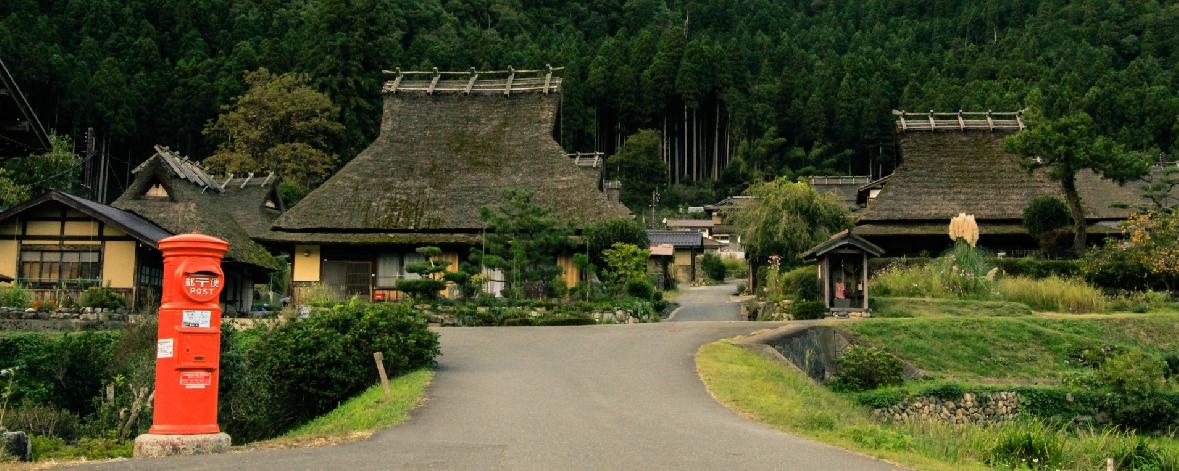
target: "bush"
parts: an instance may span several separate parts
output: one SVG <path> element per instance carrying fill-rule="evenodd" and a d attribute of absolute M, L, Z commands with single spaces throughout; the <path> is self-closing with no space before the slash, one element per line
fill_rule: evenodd
<path fill-rule="evenodd" d="M 383 352 L 386 372 L 392 377 L 431 364 L 439 351 L 438 335 L 428 330 L 426 318 L 407 305 L 398 303 L 372 303 L 353 301 L 303 320 L 282 324 L 268 331 L 250 331 L 244 339 L 230 333 L 225 339 L 234 342 L 247 341 L 247 345 L 228 345 L 223 361 L 237 362 L 226 369 L 223 383 L 231 383 L 223 394 L 231 405 L 227 411 L 227 428 L 231 434 L 246 441 L 277 435 L 300 423 L 332 410 L 342 401 L 357 394 L 374 383 L 377 373 L 372 358 L 373 352 Z"/>
<path fill-rule="evenodd" d="M 1055 230 L 1069 227 L 1073 222 L 1067 205 L 1057 197 L 1049 195 L 1042 195 L 1033 199 L 1024 210 L 1022 221 L 1024 227 L 1033 238 L 1040 239 L 1042 235 Z"/>
<path fill-rule="evenodd" d="M 783 292 L 792 295 L 796 301 L 817 301 L 820 297 L 820 286 L 818 281 L 816 267 L 812 265 L 796 268 L 780 276 L 783 287 Z"/>
<path fill-rule="evenodd" d="M 628 296 L 644 300 L 652 300 L 654 297 L 656 292 L 653 286 L 648 280 L 642 279 L 632 279 L 626 282 L 625 290 Z"/>
<path fill-rule="evenodd" d="M 1164 377 L 1169 381 L 1173 381 L 1179 378 L 1179 353 L 1169 353 L 1164 358 L 1165 369 L 1164 372 Z"/>
<path fill-rule="evenodd" d="M 638 222 L 632 218 L 626 217 L 613 217 L 600 222 L 590 227 L 586 231 L 589 248 L 589 259 L 600 268 L 607 268 L 603 252 L 611 248 L 617 243 L 625 243 L 640 247 L 648 247 L 649 241 L 645 228 Z"/>
<path fill-rule="evenodd" d="M 31 435 L 54 436 L 70 439 L 75 439 L 78 426 L 80 421 L 79 414 L 61 408 L 28 402 L 24 402 L 16 405 L 10 404 L 3 417 L 3 421 L 0 426 L 15 431 L 24 431 Z"/>
<path fill-rule="evenodd" d="M 92 398 L 98 395 L 108 377 L 104 374 L 112 361 L 112 349 L 119 334 L 115 332 L 82 332 L 59 335 L 28 333 L 0 336 L 0 369 L 17 367 L 11 403 L 26 401 L 65 409 L 80 415 L 85 415 L 93 411 Z"/>
<path fill-rule="evenodd" d="M 707 278 L 712 281 L 723 282 L 726 277 L 726 267 L 721 258 L 714 254 L 710 253 L 706 253 L 701 256 L 701 268 Z"/>
<path fill-rule="evenodd" d="M 787 313 L 795 320 L 805 320 L 820 319 L 825 318 L 829 311 L 823 302 L 805 301 L 794 301 L 789 307 Z"/>
<path fill-rule="evenodd" d="M 126 305 L 126 301 L 123 295 L 108 287 L 91 287 L 84 291 L 81 297 L 81 306 L 86 307 L 108 309 L 123 309 Z"/>
<path fill-rule="evenodd" d="M 31 291 L 19 285 L 0 287 L 0 306 L 21 309 L 26 309 L 30 307 L 32 302 L 32 295 Z"/>
<path fill-rule="evenodd" d="M 731 257 L 721 257 L 721 260 L 725 267 L 726 273 L 728 277 L 741 278 L 747 277 L 749 272 L 749 267 L 745 260 Z"/>
<path fill-rule="evenodd" d="M 1109 397 L 1107 408 L 1110 420 L 1115 424 L 1147 433 L 1158 431 L 1166 431 L 1169 427 L 1173 427 L 1179 416 L 1179 410 L 1174 399 L 1161 394 L 1150 394 L 1145 396 L 1131 395 L 1114 395 Z"/>
<path fill-rule="evenodd" d="M 1075 238 L 1073 231 L 1069 229 L 1055 229 L 1042 233 L 1038 238 L 1038 243 L 1041 256 L 1048 258 L 1056 259 L 1070 257 L 1074 256 L 1073 246 Z"/>
<path fill-rule="evenodd" d="M 852 345 L 836 360 L 837 372 L 835 382 L 838 388 L 853 391 L 860 391 L 873 389 L 883 386 L 899 385 L 903 383 L 903 365 L 896 357 L 878 348 Z"/>
<path fill-rule="evenodd" d="M 1024 303 L 1036 310 L 1079 313 L 1084 312 L 1099 312 L 1107 309 L 1107 300 L 1098 289 L 1080 280 L 1062 278 L 1055 276 L 1036 280 L 1019 277 L 1009 277 L 1001 279 L 997 286 L 998 295 L 1002 300 Z"/>
<path fill-rule="evenodd" d="M 1130 350 L 1107 359 L 1097 371 L 1097 381 L 1111 391 L 1124 395 L 1145 396 L 1157 390 L 1164 376 L 1164 365 L 1162 361 L 1136 350 Z"/>

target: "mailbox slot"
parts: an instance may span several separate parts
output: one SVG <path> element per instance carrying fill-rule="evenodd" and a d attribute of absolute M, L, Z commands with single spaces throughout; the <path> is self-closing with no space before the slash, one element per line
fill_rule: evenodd
<path fill-rule="evenodd" d="M 178 327 L 177 331 L 175 353 L 177 360 L 177 368 L 183 369 L 194 368 L 201 368 L 214 369 L 218 366 L 219 340 L 220 340 L 217 329 L 207 328 L 196 328 Z"/>

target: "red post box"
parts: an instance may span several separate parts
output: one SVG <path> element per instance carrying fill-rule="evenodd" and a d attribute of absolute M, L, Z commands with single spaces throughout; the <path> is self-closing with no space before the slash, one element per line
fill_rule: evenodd
<path fill-rule="evenodd" d="M 217 411 L 221 313 L 219 296 L 224 284 L 221 261 L 228 248 L 228 242 L 201 234 L 185 234 L 165 238 L 158 243 L 163 256 L 164 274 L 159 317 L 153 423 L 149 433 L 159 435 L 218 434 Z"/>

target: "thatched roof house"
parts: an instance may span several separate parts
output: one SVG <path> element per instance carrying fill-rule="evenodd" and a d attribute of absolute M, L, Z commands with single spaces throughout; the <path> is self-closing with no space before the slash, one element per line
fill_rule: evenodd
<path fill-rule="evenodd" d="M 340 284 L 327 278 L 357 280 L 339 291 L 345 294 L 375 294 L 407 275 L 402 268 L 418 245 L 440 245 L 456 261 L 478 242 L 485 227 L 479 216 L 481 208 L 501 206 L 506 188 L 525 188 L 534 192 L 533 202 L 553 209 L 557 217 L 578 228 L 609 217 L 628 214 L 626 208 L 599 192 L 597 174 L 580 169 L 552 137 L 560 105 L 561 79 L 551 69 L 534 71 L 399 72 L 385 85 L 382 123 L 379 137 L 322 185 L 277 219 L 266 241 L 293 246 L 296 256 L 295 281 Z M 353 263 L 347 267 L 320 267 L 310 258 L 316 252 L 321 260 Z M 369 271 L 376 284 L 364 283 L 361 271 Z M 388 274 L 372 268 L 385 263 Z"/>
<path fill-rule="evenodd" d="M 133 170 L 135 177 L 123 194 L 112 203 L 113 207 L 132 212 L 175 234 L 197 232 L 221 238 L 231 243 L 226 258 L 227 262 L 243 264 L 266 272 L 278 266 L 272 255 L 252 238 L 264 236 L 266 229 L 278 216 L 282 208 L 274 188 L 276 180 L 273 176 L 261 178 L 224 178 L 219 182 L 196 163 L 165 147 L 155 146 L 156 153 Z"/>
<path fill-rule="evenodd" d="M 1044 171 L 1028 172 L 1021 167 L 1022 157 L 1003 150 L 1003 140 L 1024 128 L 1020 113 L 898 113 L 897 138 L 900 163 L 892 175 L 862 187 L 860 199 L 868 204 L 859 215 L 855 231 L 895 255 L 925 251 L 936 254 L 949 245 L 947 227 L 949 219 L 961 212 L 974 215 L 980 226 L 981 244 L 995 250 L 1013 253 L 1035 249 L 1037 245 L 1022 227 L 1022 212 L 1035 196 L 1052 195 L 1063 198 L 1059 183 L 1049 179 Z M 1124 205 L 1144 203 L 1141 193 L 1141 183 L 1118 184 L 1085 170 L 1076 177 L 1091 232 L 1098 235 L 1118 232 L 1115 225 L 1131 213 Z"/>

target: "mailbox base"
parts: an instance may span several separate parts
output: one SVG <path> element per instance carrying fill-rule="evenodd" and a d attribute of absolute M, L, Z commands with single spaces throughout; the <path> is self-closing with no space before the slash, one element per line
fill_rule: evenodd
<path fill-rule="evenodd" d="M 157 457 L 181 455 L 197 455 L 219 453 L 229 450 L 231 442 L 230 435 L 223 433 L 214 434 L 180 435 L 146 434 L 140 435 L 134 440 L 133 456 L 137 458 L 146 457 Z"/>

